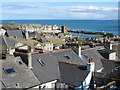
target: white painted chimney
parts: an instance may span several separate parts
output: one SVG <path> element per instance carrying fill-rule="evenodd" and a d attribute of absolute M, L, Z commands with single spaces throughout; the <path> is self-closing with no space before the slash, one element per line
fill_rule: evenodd
<path fill-rule="evenodd" d="M 110 50 L 112 50 L 112 44 L 110 44 Z"/>
<path fill-rule="evenodd" d="M 32 56 L 30 51 L 28 54 L 28 68 L 31 69 L 32 67 Z"/>
<path fill-rule="evenodd" d="M 91 59 L 90 57 L 89 62 L 87 66 L 87 69 L 91 71 L 94 71 L 95 69 L 95 64 L 92 57 Z"/>
<path fill-rule="evenodd" d="M 82 55 L 81 50 L 81 46 L 78 46 L 78 53 L 79 57 L 83 57 L 82 56 L 81 53 Z"/>

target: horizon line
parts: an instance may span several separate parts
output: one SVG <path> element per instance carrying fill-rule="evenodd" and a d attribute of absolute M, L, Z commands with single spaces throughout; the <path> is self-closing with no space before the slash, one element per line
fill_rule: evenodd
<path fill-rule="evenodd" d="M 0 21 L 9 20 L 120 20 L 118 19 L 2 19 L 4 20 L 0 20 Z"/>

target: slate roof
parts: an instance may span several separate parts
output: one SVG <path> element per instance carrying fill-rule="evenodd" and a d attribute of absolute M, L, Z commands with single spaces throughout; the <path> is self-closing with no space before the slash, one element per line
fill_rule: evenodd
<path fill-rule="evenodd" d="M 46 54 L 44 55 L 33 55 L 32 57 L 33 63 L 32 61 L 33 66 L 32 70 L 33 72 L 40 81 L 41 83 L 45 83 L 51 81 L 56 80 L 60 78 L 59 75 L 58 62 L 57 64 L 56 58 L 53 57 L 53 56 Z M 46 64 L 42 66 L 38 60 L 41 60 Z"/>
<path fill-rule="evenodd" d="M 76 64 L 85 65 L 86 64 L 83 59 L 82 59 L 71 49 L 65 49 L 65 50 L 57 52 L 53 53 L 55 52 L 51 53 L 50 54 L 58 59 L 57 60 L 57 61 L 62 62 L 66 62 Z M 66 57 L 67 55 L 69 58 L 68 60 Z"/>
<path fill-rule="evenodd" d="M 101 59 L 101 61 L 103 65 L 103 68 L 104 66 L 103 72 L 107 74 L 110 74 L 115 67 L 119 65 L 120 67 L 120 61 L 113 60 L 105 59 Z"/>
<path fill-rule="evenodd" d="M 0 50 L 6 50 L 7 48 L 7 46 L 3 39 L 3 36 L 0 36 Z"/>
<path fill-rule="evenodd" d="M 34 68 L 31 69 L 35 75 L 41 83 L 41 84 L 49 82 L 55 80 L 59 79 L 58 62 L 57 64 L 56 58 L 53 57 L 53 56 L 46 54 L 43 55 L 39 54 L 35 54 L 37 55 L 32 55 L 32 67 Z M 18 52 L 15 52 L 15 56 L 16 56 L 20 55 L 22 59 L 26 64 L 27 66 L 27 54 Z M 44 66 L 42 65 L 41 64 L 38 60 L 42 60 L 45 64 Z"/>
<path fill-rule="evenodd" d="M 5 50 L 10 47 L 14 47 L 14 45 L 18 42 L 16 41 L 11 39 L 5 36 L 0 36 L 0 50 Z"/>
<path fill-rule="evenodd" d="M 93 58 L 93 60 L 95 64 L 95 70 L 99 70 L 103 68 L 101 61 L 101 57 L 102 58 L 104 57 L 95 49 L 89 49 L 87 50 L 82 50 L 82 57 L 86 60 L 88 61 L 86 62 L 89 62 L 89 58 Z"/>
<path fill-rule="evenodd" d="M 116 44 L 114 44 L 112 48 L 112 49 L 116 51 L 117 56 L 120 58 L 120 43 Z"/>
<path fill-rule="evenodd" d="M 6 25 L 2 25 L 2 28 L 6 30 L 12 30 L 12 28 L 10 26 Z"/>
<path fill-rule="evenodd" d="M 12 37 L 10 36 L 15 37 L 22 38 L 23 36 L 22 31 L 20 30 L 14 30 L 12 31 L 6 31 L 6 35 L 9 37 Z"/>
<path fill-rule="evenodd" d="M 78 57 L 76 53 L 70 49 L 61 49 L 63 50 L 58 50 L 50 52 L 48 52 L 40 54 L 33 54 L 32 57 L 32 62 L 33 66 L 32 70 L 35 75 L 40 81 L 41 83 L 45 83 L 53 80 L 60 79 L 59 68 L 58 69 L 59 64 L 58 66 L 58 61 L 67 62 L 75 64 L 79 64 L 83 65 L 83 64 L 82 60 Z M 27 54 L 20 52 L 15 52 L 14 55 L 17 56 L 21 56 L 22 60 L 27 64 L 26 60 L 27 56 Z M 42 66 L 39 62 L 38 59 L 43 61 L 43 62 L 46 64 Z M 69 60 L 64 56 L 67 55 L 71 58 Z"/>
<path fill-rule="evenodd" d="M 66 83 L 68 85 L 77 86 L 81 86 L 81 82 L 83 82 L 86 78 L 90 72 L 90 71 L 85 70 L 81 70 L 77 65 L 70 64 L 61 62 L 59 62 L 59 66 L 61 78 L 61 82 L 64 83 Z"/>
<path fill-rule="evenodd" d="M 0 60 L 1 63 L 2 61 L 2 82 L 1 80 L 2 84 L 2 87 L 5 88 L 16 88 L 16 84 L 19 83 L 19 88 L 27 88 L 32 87 L 36 85 L 39 85 L 40 83 L 36 77 L 34 75 L 30 69 L 28 69 L 28 68 L 22 61 L 20 57 L 15 57 L 17 58 L 12 58 L 5 60 Z M 6 69 L 10 69 L 10 68 L 14 69 L 14 72 L 12 73 L 6 73 Z"/>
<path fill-rule="evenodd" d="M 102 50 L 98 50 L 99 53 L 103 53 L 108 54 L 116 52 L 114 50 L 104 49 Z"/>
<path fill-rule="evenodd" d="M 45 39 L 51 42 L 55 45 L 61 45 L 67 43 L 65 41 L 59 38 L 55 37 L 50 37 Z"/>

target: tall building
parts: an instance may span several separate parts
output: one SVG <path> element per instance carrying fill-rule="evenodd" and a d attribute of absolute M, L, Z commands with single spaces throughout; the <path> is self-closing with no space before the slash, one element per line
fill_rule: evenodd
<path fill-rule="evenodd" d="M 67 26 L 61 26 L 61 32 L 63 33 L 67 33 Z"/>

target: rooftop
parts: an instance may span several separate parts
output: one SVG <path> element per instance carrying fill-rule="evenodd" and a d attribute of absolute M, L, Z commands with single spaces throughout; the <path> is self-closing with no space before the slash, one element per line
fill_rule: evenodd
<path fill-rule="evenodd" d="M 61 78 L 61 82 L 69 85 L 75 86 L 78 87 L 76 86 L 80 86 L 83 84 L 80 82 L 84 81 L 90 72 L 91 71 L 81 70 L 79 67 L 79 66 L 72 64 L 61 62 L 59 62 L 59 66 Z"/>
<path fill-rule="evenodd" d="M 16 58 L 12 58 L 4 60 L 0 60 L 1 63 L 2 61 L 2 82 L 1 80 L 3 88 L 18 88 L 16 87 L 23 88 L 27 88 L 32 87 L 36 85 L 40 84 L 40 83 L 34 75 L 31 70 L 27 68 L 27 67 L 22 61 L 20 57 L 14 57 Z"/>

